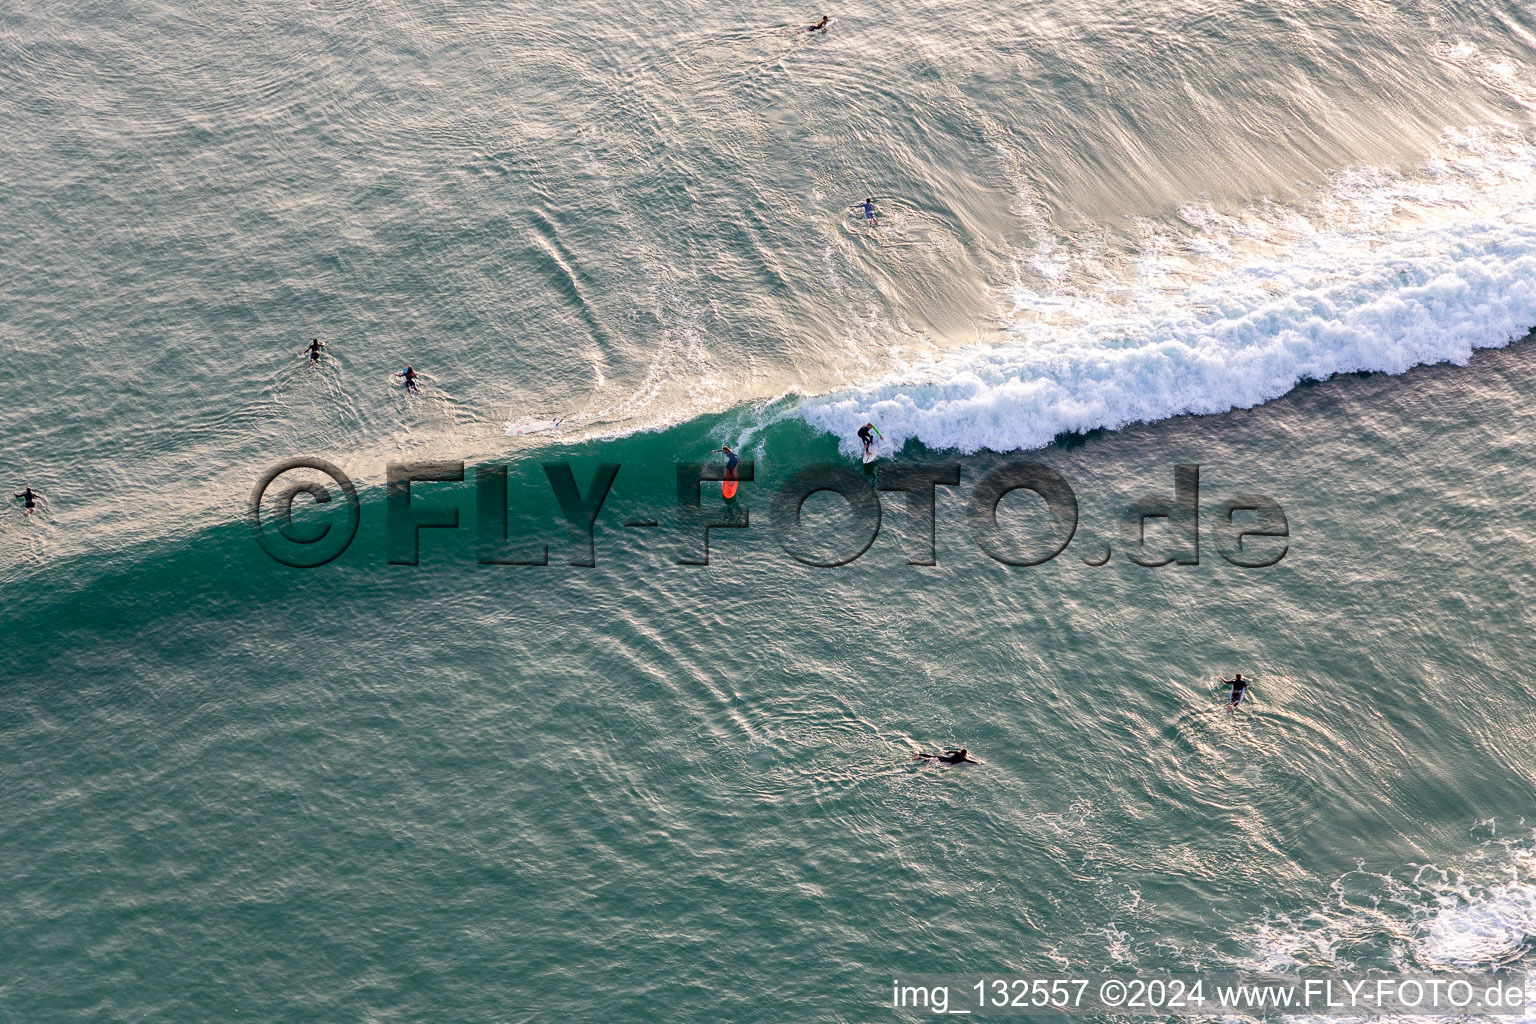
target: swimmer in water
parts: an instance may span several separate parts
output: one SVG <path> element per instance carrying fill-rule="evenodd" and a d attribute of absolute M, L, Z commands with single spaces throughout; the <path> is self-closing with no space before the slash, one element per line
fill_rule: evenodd
<path fill-rule="evenodd" d="M 15 493 L 14 497 L 23 499 L 24 510 L 25 514 L 29 515 L 33 514 L 37 502 L 42 496 L 27 486 L 23 491 Z"/>
<path fill-rule="evenodd" d="M 1229 710 L 1237 708 L 1245 696 L 1246 690 L 1249 685 L 1249 681 L 1244 679 L 1241 673 L 1236 673 L 1234 680 L 1219 679 L 1222 683 L 1231 687 Z"/>
<path fill-rule="evenodd" d="M 319 363 L 321 350 L 325 348 L 325 344 L 321 342 L 316 337 L 305 350 L 309 357 L 309 362 L 311 366 L 315 365 Z"/>
<path fill-rule="evenodd" d="M 403 378 L 404 385 L 408 393 L 420 395 L 419 389 L 416 383 L 417 374 L 409 364 L 404 370 L 394 375 Z"/>
<path fill-rule="evenodd" d="M 816 31 L 826 32 L 829 19 L 824 14 L 818 22 L 807 29 L 808 32 L 818 32 Z"/>
<path fill-rule="evenodd" d="M 727 462 L 726 467 L 726 479 L 735 479 L 736 475 L 737 467 L 740 461 L 740 457 L 738 453 L 731 449 L 729 445 L 722 445 L 721 448 L 713 450 L 710 454 L 720 453 L 724 454 Z"/>
<path fill-rule="evenodd" d="M 873 444 L 873 439 L 871 432 L 876 436 L 883 440 L 883 436 L 874 425 L 872 422 L 868 422 L 858 430 L 858 436 L 864 446 L 864 451 L 867 455 Z"/>
<path fill-rule="evenodd" d="M 932 753 L 925 753 L 917 750 L 914 754 L 914 759 L 931 759 L 940 763 L 951 764 L 968 763 L 979 764 L 980 762 L 969 757 L 967 748 L 947 748 L 942 754 Z"/>
<path fill-rule="evenodd" d="M 864 202 L 850 206 L 849 210 L 863 210 L 866 222 L 871 226 L 875 226 L 877 214 L 875 210 L 873 197 L 867 197 Z"/>

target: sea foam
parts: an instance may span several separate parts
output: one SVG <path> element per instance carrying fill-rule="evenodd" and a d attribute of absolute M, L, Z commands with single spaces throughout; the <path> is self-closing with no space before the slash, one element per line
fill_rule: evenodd
<path fill-rule="evenodd" d="M 934 448 L 1005 451 L 1043 447 L 1059 434 L 1249 407 L 1284 394 L 1299 382 L 1354 371 L 1400 373 L 1420 363 L 1466 363 L 1474 349 L 1507 345 L 1536 326 L 1536 202 L 1528 184 L 1536 178 L 1536 148 L 1520 131 L 1505 127 L 1446 133 L 1436 156 L 1408 175 L 1370 167 L 1342 172 L 1305 204 L 1264 203 L 1233 214 L 1191 203 L 1169 224 L 1142 223 L 1119 239 L 1063 237 L 1040 227 L 1031 249 L 1018 254 L 999 340 L 981 347 L 937 351 L 928 361 L 873 382 L 801 401 L 796 414 L 813 426 L 840 435 L 851 452 L 857 427 L 871 418 L 896 447 L 913 437 Z"/>

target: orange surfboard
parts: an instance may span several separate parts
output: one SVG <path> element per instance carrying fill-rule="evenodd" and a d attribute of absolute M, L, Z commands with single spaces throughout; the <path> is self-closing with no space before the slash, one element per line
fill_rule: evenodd
<path fill-rule="evenodd" d="M 736 477 L 736 472 L 733 468 L 726 471 L 726 477 L 722 485 L 722 494 L 723 498 L 728 499 L 734 498 L 737 492 L 738 484 Z"/>

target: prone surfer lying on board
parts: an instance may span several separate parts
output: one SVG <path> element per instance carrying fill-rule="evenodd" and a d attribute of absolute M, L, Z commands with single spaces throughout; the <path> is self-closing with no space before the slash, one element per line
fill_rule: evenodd
<path fill-rule="evenodd" d="M 829 20 L 828 16 L 823 15 L 817 23 L 807 28 L 807 32 L 813 32 L 820 31 L 825 32 Z"/>
<path fill-rule="evenodd" d="M 1236 708 L 1244 698 L 1249 681 L 1244 679 L 1241 673 L 1236 673 L 1234 680 L 1228 680 L 1219 677 L 1220 682 L 1231 687 L 1231 694 L 1229 708 Z"/>
<path fill-rule="evenodd" d="M 310 365 L 314 365 L 318 363 L 320 359 L 320 351 L 325 348 L 324 343 L 320 342 L 318 338 L 314 338 L 304 351 L 308 353 Z"/>
<path fill-rule="evenodd" d="M 868 422 L 860 428 L 857 433 L 859 438 L 863 444 L 865 453 L 868 453 L 873 443 L 872 431 L 875 436 L 879 436 L 883 441 L 883 436 L 874 425 L 872 422 Z"/>
<path fill-rule="evenodd" d="M 968 748 L 946 748 L 943 754 L 927 753 L 919 751 L 914 752 L 914 759 L 931 759 L 941 763 L 951 764 L 966 763 L 980 764 L 980 762 L 968 756 Z"/>
<path fill-rule="evenodd" d="M 419 394 L 419 389 L 416 383 L 417 374 L 409 364 L 404 370 L 394 375 L 403 378 L 403 382 L 407 391 L 412 394 Z"/>
<path fill-rule="evenodd" d="M 863 203 L 854 204 L 848 208 L 852 210 L 859 209 L 863 210 L 866 222 L 873 226 L 875 225 L 877 214 L 875 210 L 873 197 L 867 197 Z"/>
<path fill-rule="evenodd" d="M 32 514 L 36 507 L 36 501 L 42 497 L 39 493 L 33 491 L 29 486 L 25 486 L 23 492 L 14 493 L 14 497 L 22 499 L 25 513 L 29 515 Z"/>
<path fill-rule="evenodd" d="M 723 453 L 727 459 L 726 471 L 733 475 L 740 461 L 739 454 L 732 450 L 729 445 L 722 445 L 722 447 L 712 451 L 711 454 L 719 453 Z"/>

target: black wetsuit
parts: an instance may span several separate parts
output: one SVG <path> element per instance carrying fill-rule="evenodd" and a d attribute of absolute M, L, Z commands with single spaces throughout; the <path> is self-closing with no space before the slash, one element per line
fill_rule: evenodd
<path fill-rule="evenodd" d="M 863 444 L 866 450 L 873 444 L 873 438 L 870 425 L 867 425 L 860 428 L 857 435 Z"/>
<path fill-rule="evenodd" d="M 308 352 L 311 364 L 316 363 L 320 360 L 320 352 L 323 347 L 317 340 L 308 347 Z"/>
<path fill-rule="evenodd" d="M 29 511 L 34 510 L 36 506 L 36 495 L 28 488 L 14 496 L 23 498 L 24 508 Z"/>
<path fill-rule="evenodd" d="M 1230 706 L 1235 707 L 1243 700 L 1247 688 L 1249 684 L 1249 680 L 1239 678 L 1227 683 L 1231 687 Z"/>
<path fill-rule="evenodd" d="M 971 763 L 979 763 L 968 757 L 968 751 L 964 750 L 947 749 L 943 754 L 930 754 L 918 752 L 917 756 L 921 758 L 930 758 L 946 764 Z"/>

